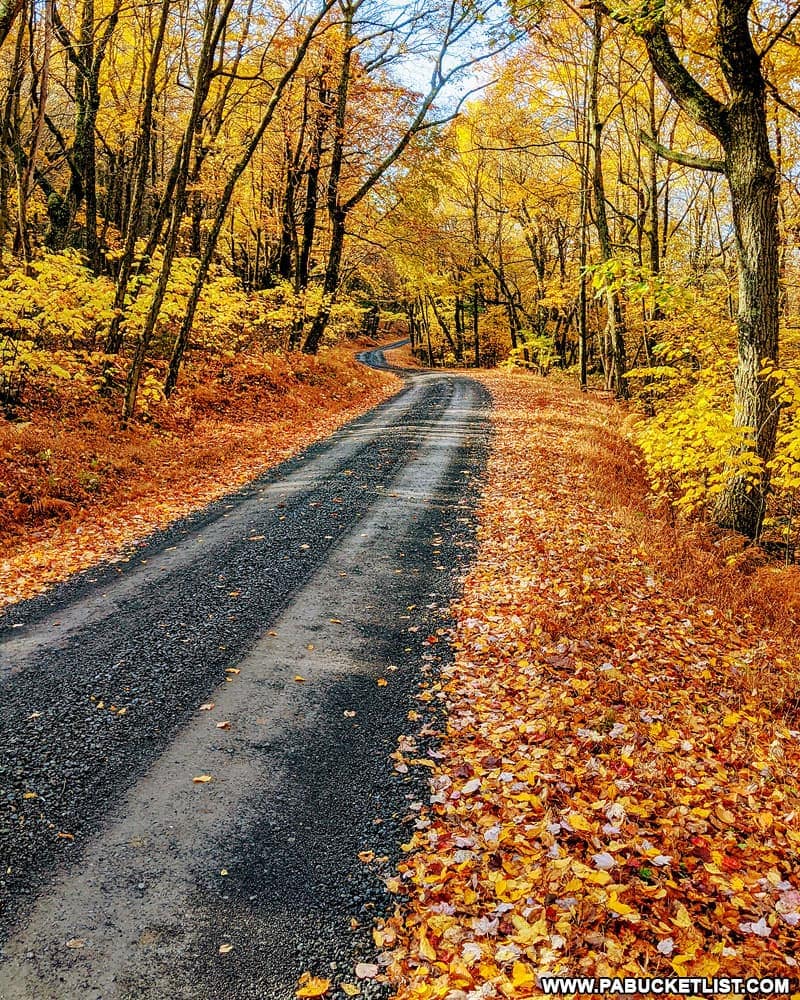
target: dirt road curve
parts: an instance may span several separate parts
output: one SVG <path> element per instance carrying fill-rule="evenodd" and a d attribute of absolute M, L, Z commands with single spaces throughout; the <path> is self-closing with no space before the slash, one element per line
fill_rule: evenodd
<path fill-rule="evenodd" d="M 481 387 L 465 377 L 415 373 L 398 396 L 256 483 L 153 539 L 128 562 L 86 574 L 50 596 L 7 609 L 0 620 L 0 993 L 2 1000 L 183 1000 L 289 1000 L 303 970 L 351 983 L 355 961 L 375 961 L 369 924 L 394 905 L 382 882 L 410 829 L 420 778 L 395 775 L 387 758 L 413 709 L 424 709 L 414 695 L 446 645 L 429 641 L 447 621 L 447 603 L 471 553 L 474 503 L 485 453 L 487 399 Z M 385 997 L 386 986 L 366 981 L 362 996 Z M 357 857 L 368 849 L 378 857 L 370 864 Z M 381 352 L 369 352 L 368 363 L 382 364 Z"/>

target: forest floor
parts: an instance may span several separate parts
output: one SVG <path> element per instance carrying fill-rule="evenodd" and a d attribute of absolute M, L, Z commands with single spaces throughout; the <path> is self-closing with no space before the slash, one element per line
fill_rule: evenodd
<path fill-rule="evenodd" d="M 244 356 L 230 363 L 217 360 L 188 367 L 172 403 L 141 393 L 145 414 L 121 429 L 116 403 L 98 396 L 88 377 L 28 390 L 14 422 L 0 419 L 0 607 L 27 598 L 99 562 L 127 557 L 140 539 L 248 482 L 393 394 L 401 385 L 396 376 L 364 367 L 355 360 L 352 349 L 324 350 L 317 359 L 302 355 Z"/>
<path fill-rule="evenodd" d="M 640 459 L 621 434 L 626 417 L 614 404 L 532 376 L 479 375 L 494 397 L 492 444 L 479 518 L 478 556 L 454 611 L 454 662 L 444 665 L 441 683 L 421 697 L 445 699 L 447 722 L 435 759 L 421 759 L 413 736 L 403 737 L 394 758 L 399 772 L 430 772 L 431 800 L 417 802 L 417 830 L 392 887 L 402 902 L 395 918 L 378 929 L 376 940 L 393 953 L 389 973 L 401 1000 L 469 1000 L 542 995 L 540 974 L 607 976 L 788 976 L 797 981 L 800 946 L 800 651 L 796 640 L 798 569 L 774 567 L 753 554 L 725 553 L 729 540 L 675 526 L 650 504 Z"/>

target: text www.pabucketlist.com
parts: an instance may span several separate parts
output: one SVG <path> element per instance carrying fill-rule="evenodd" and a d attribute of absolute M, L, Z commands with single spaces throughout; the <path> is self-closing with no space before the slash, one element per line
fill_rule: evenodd
<path fill-rule="evenodd" d="M 544 994 L 556 996 L 584 995 L 633 996 L 717 996 L 721 995 L 788 996 L 792 995 L 792 984 L 790 978 L 765 977 L 735 978 L 722 977 L 710 979 L 695 977 L 611 978 L 540 976 L 539 983 Z"/>

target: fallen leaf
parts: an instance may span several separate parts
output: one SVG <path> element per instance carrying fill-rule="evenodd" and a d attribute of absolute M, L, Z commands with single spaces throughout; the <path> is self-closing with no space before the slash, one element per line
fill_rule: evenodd
<path fill-rule="evenodd" d="M 358 853 L 358 857 L 363 863 L 368 864 L 375 860 L 376 855 L 374 851 L 368 850 L 363 850 Z"/>
<path fill-rule="evenodd" d="M 205 774 L 193 778 L 193 783 L 198 784 L 205 784 L 213 781 L 213 776 Z"/>
<path fill-rule="evenodd" d="M 419 943 L 419 952 L 420 956 L 428 961 L 432 962 L 436 960 L 437 956 L 436 950 L 434 949 L 424 932 L 420 934 Z"/>
<path fill-rule="evenodd" d="M 66 947 L 70 949 L 77 950 L 85 948 L 85 940 L 80 938 L 72 938 L 66 942 Z"/>
<path fill-rule="evenodd" d="M 670 937 L 662 939 L 658 942 L 657 949 L 659 953 L 668 957 L 673 954 L 675 947 L 674 940 Z"/>
<path fill-rule="evenodd" d="M 230 721 L 221 721 L 216 724 L 216 728 L 222 730 L 228 730 L 232 727 Z"/>
<path fill-rule="evenodd" d="M 592 825 L 586 820 L 584 816 L 576 812 L 571 812 L 566 819 L 567 822 L 572 829 L 582 832 L 592 832 Z"/>
<path fill-rule="evenodd" d="M 385 687 L 389 684 L 387 680 L 383 678 L 379 678 L 377 681 L 377 685 L 380 687 Z"/>
<path fill-rule="evenodd" d="M 358 979 L 370 980 L 375 978 L 379 973 L 379 965 L 368 963 L 360 963 L 355 966 L 355 974 Z"/>
<path fill-rule="evenodd" d="M 739 925 L 739 929 L 744 933 L 758 936 L 764 938 L 770 937 L 773 929 L 767 924 L 766 920 L 763 916 L 758 922 L 744 922 Z"/>
<path fill-rule="evenodd" d="M 209 702 L 200 706 L 199 711 L 212 711 L 215 707 L 215 702 Z"/>
<path fill-rule="evenodd" d="M 229 943 L 224 943 L 219 946 L 219 954 L 223 955 L 228 954 L 234 950 L 233 944 Z"/>
<path fill-rule="evenodd" d="M 518 961 L 514 963 L 512 971 L 512 983 L 517 988 L 529 989 L 536 985 L 537 979 L 533 969 L 526 963 Z"/>
<path fill-rule="evenodd" d="M 676 914 L 672 922 L 678 927 L 682 929 L 688 929 L 692 927 L 693 923 L 692 919 L 684 904 L 678 902 L 676 909 Z"/>
<path fill-rule="evenodd" d="M 619 898 L 613 892 L 607 904 L 608 909 L 621 916 L 628 916 L 636 913 L 636 909 L 618 899 Z"/>
<path fill-rule="evenodd" d="M 329 992 L 331 985 L 330 980 L 317 977 L 313 977 L 310 973 L 305 972 L 300 978 L 296 991 L 295 996 L 304 1000 L 323 997 Z"/>

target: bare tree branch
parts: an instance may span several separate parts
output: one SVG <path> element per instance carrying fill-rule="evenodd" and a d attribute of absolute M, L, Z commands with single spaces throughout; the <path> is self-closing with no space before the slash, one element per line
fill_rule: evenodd
<path fill-rule="evenodd" d="M 785 33 L 800 13 L 800 4 L 798 4 L 765 46 L 758 54 L 759 59 L 763 59 L 776 43 L 781 40 Z"/>

